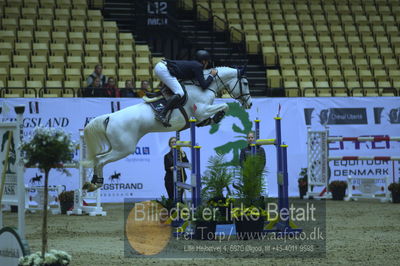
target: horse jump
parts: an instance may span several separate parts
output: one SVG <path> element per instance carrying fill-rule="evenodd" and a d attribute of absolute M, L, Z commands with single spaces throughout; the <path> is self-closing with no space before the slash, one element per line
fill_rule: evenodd
<path fill-rule="evenodd" d="M 355 177 L 347 176 L 348 188 L 348 194 L 345 199 L 346 201 L 355 200 L 355 201 L 361 198 L 370 199 L 378 199 L 382 202 L 390 202 L 390 192 L 388 189 L 389 183 L 390 185 L 390 180 L 389 176 L 382 177 L 378 178 L 361 177 Z"/>
<path fill-rule="evenodd" d="M 3 228 L 2 205 L 18 205 L 18 233 L 21 239 L 25 240 L 25 217 L 26 197 L 24 179 L 24 168 L 21 163 L 21 153 L 19 149 L 23 134 L 22 135 L 23 121 L 23 114 L 25 110 L 25 106 L 15 106 L 14 109 L 17 116 L 16 122 L 0 123 L 0 132 L 2 138 L 7 135 L 6 145 L 7 145 L 7 150 L 2 150 L 0 164 L 4 159 L 4 164 L 1 178 L 0 197 L 0 228 Z M 15 154 L 14 166 L 12 168 L 7 162 L 10 156 L 11 149 Z M 3 190 L 6 193 L 3 195 Z"/>
<path fill-rule="evenodd" d="M 100 189 L 93 192 L 88 192 L 82 189 L 83 184 L 89 181 L 90 179 L 87 169 L 82 163 L 85 159 L 86 155 L 86 147 L 84 139 L 84 134 L 83 130 L 79 130 L 79 163 L 70 165 L 65 165 L 66 167 L 79 168 L 79 183 L 78 188 L 74 192 L 74 205 L 72 211 L 67 211 L 67 215 L 78 215 L 87 214 L 90 216 L 98 216 L 96 215 L 106 216 L 107 214 L 101 206 Z M 94 201 L 95 205 L 91 206 L 87 205 L 86 201 Z"/>
<path fill-rule="evenodd" d="M 106 216 L 106 212 L 102 210 L 101 204 L 100 191 L 88 192 L 80 188 L 89 180 L 89 175 L 82 163 L 85 159 L 85 151 L 86 147 L 84 141 L 83 130 L 79 130 L 79 143 L 76 148 L 80 150 L 79 155 L 79 160 L 78 162 L 63 164 L 62 167 L 65 168 L 79 169 L 79 183 L 78 188 L 74 192 L 74 204 L 72 210 L 67 211 L 67 215 L 78 215 L 89 214 L 89 216 L 95 216 L 97 215 Z M 30 198 L 26 205 L 26 209 L 32 212 L 43 209 L 39 206 L 43 205 L 42 198 L 39 194 L 43 195 L 43 187 L 32 186 L 30 187 L 26 187 L 26 199 Z M 53 199 L 53 204 L 49 203 L 49 210 L 54 214 L 61 214 L 60 204 L 58 200 L 58 195 L 63 191 L 59 185 L 55 187 L 49 187 L 49 199 Z M 30 180 L 33 185 L 33 181 L 40 181 L 40 176 L 36 176 Z M 29 193 L 32 189 L 36 191 L 36 196 L 30 196 Z M 94 206 L 89 206 L 86 202 L 93 202 Z"/>
<path fill-rule="evenodd" d="M 190 190 L 192 197 L 192 203 L 195 208 L 201 204 L 201 199 L 200 195 L 201 189 L 200 157 L 200 147 L 196 142 L 196 133 L 195 129 L 196 125 L 196 119 L 193 118 L 189 120 L 190 124 L 190 141 L 180 141 L 180 134 L 177 130 L 176 135 L 177 142 L 175 146 L 173 146 L 173 156 L 174 168 L 173 172 L 174 182 L 174 201 L 177 202 L 179 201 L 179 197 L 182 189 Z M 184 163 L 179 160 L 180 156 L 180 149 L 184 147 L 189 147 L 191 152 L 191 163 Z M 192 183 L 188 184 L 182 181 L 183 176 L 180 170 L 186 168 L 191 169 L 191 182 Z"/>
<path fill-rule="evenodd" d="M 328 144 L 338 141 L 345 141 L 362 142 L 369 141 L 373 142 L 384 141 L 400 141 L 400 137 L 333 137 L 329 136 L 329 130 L 327 129 L 323 131 L 308 131 L 307 145 L 308 171 L 307 169 L 308 181 L 308 190 L 306 196 L 308 198 L 331 198 L 331 196 L 327 189 L 329 183 L 328 168 L 330 160 L 369 160 L 392 161 L 400 161 L 400 156 L 329 156 L 329 151 Z M 354 180 L 366 179 L 364 181 L 357 181 L 355 182 L 371 183 L 370 178 L 359 178 L 349 177 L 349 191 L 353 189 Z M 316 192 L 313 191 L 315 187 L 322 187 L 322 192 Z M 387 194 L 387 188 L 388 184 L 386 180 L 385 194 L 384 198 L 388 197 Z M 358 186 L 359 189 L 363 189 L 365 186 Z M 372 193 L 365 190 L 366 195 Z M 371 178 L 375 180 L 383 178 Z M 348 199 L 355 198 L 352 196 Z"/>
<path fill-rule="evenodd" d="M 260 120 L 256 119 L 255 122 L 255 140 L 253 144 L 251 144 L 252 154 L 256 155 L 256 146 L 267 145 L 274 145 L 276 149 L 277 167 L 278 196 L 278 211 L 280 214 L 283 209 L 289 210 L 288 183 L 288 177 L 287 154 L 287 150 L 288 146 L 282 142 L 281 131 L 281 118 L 278 114 L 275 118 L 275 139 L 259 139 L 260 133 Z M 282 234 L 294 233 L 298 233 L 302 231 L 302 229 L 299 229 L 289 218 L 285 221 L 281 221 L 277 219 L 270 222 L 264 227 L 264 232 L 276 232 Z"/>
<path fill-rule="evenodd" d="M 32 213 L 39 211 L 43 211 L 44 197 L 43 198 L 44 192 L 44 186 L 32 186 L 30 187 L 26 187 L 26 197 L 30 201 L 26 200 L 26 210 Z M 53 187 L 48 187 L 48 210 L 53 214 L 61 214 L 61 208 L 60 203 L 58 199 L 59 194 L 63 192 L 63 186 L 58 185 Z M 30 193 L 33 192 L 33 195 Z"/>

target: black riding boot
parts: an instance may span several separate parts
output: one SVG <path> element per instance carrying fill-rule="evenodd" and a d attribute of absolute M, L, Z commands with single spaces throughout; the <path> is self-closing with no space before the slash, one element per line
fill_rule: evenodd
<path fill-rule="evenodd" d="M 168 99 L 166 105 L 162 111 L 155 116 L 156 120 L 161 121 L 165 127 L 169 127 L 172 125 L 170 125 L 166 116 L 169 110 L 172 110 L 180 100 L 181 98 L 181 96 L 177 94 L 175 94 Z"/>

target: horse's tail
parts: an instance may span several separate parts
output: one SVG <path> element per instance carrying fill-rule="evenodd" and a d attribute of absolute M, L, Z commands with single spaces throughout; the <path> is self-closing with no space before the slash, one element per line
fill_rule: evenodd
<path fill-rule="evenodd" d="M 111 148 L 108 139 L 106 135 L 106 128 L 105 119 L 107 119 L 107 115 L 103 115 L 98 117 L 97 117 L 90 121 L 84 129 L 84 139 L 86 146 L 86 157 L 82 164 L 86 167 L 94 167 L 96 156 L 99 154 L 104 153 L 106 148 Z"/>

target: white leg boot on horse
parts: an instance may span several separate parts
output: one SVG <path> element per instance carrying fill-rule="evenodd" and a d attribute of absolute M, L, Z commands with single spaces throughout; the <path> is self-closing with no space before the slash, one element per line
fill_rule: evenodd
<path fill-rule="evenodd" d="M 84 135 L 86 146 L 86 159 L 83 163 L 85 167 L 94 169 L 94 174 L 92 182 L 86 185 L 84 189 L 91 191 L 101 188 L 103 179 L 102 169 L 108 163 L 122 159 L 135 152 L 136 146 L 142 137 L 147 134 L 153 132 L 170 132 L 183 130 L 187 126 L 188 122 L 184 115 L 179 110 L 171 109 L 168 115 L 170 127 L 166 127 L 159 121 L 155 119 L 155 112 L 149 103 L 144 102 L 123 109 L 113 113 L 99 116 L 91 120 L 86 126 L 84 130 Z M 188 99 L 182 108 L 186 112 L 186 116 L 196 118 L 198 124 L 220 112 L 217 116 L 217 121 L 221 119 L 222 111 L 226 111 L 228 107 L 227 103 L 213 104 L 216 95 L 223 89 L 227 89 L 232 98 L 237 99 L 246 110 L 252 106 L 248 83 L 241 70 L 227 67 L 218 67 L 218 75 L 206 91 L 196 85 L 186 85 Z M 176 78 L 162 81 L 170 88 L 183 88 L 176 86 L 172 86 L 169 81 L 175 82 Z M 208 76 L 210 71 L 205 70 L 203 75 Z M 183 95 L 183 89 L 181 94 L 174 91 L 174 94 Z M 170 105 L 174 105 L 174 99 Z M 162 70 L 164 66 L 160 66 Z"/>
<path fill-rule="evenodd" d="M 103 171 L 101 166 L 97 165 L 98 166 L 94 167 L 94 173 L 91 182 L 87 182 L 83 185 L 82 189 L 89 191 L 87 192 L 92 192 L 96 190 L 102 186 L 104 182 Z"/>

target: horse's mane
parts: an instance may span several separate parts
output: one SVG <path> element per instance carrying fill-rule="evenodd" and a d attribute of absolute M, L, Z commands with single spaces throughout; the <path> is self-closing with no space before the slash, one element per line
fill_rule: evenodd
<path fill-rule="evenodd" d="M 222 71 L 222 72 L 235 70 L 237 69 L 227 66 L 219 66 L 214 68 L 218 70 L 218 71 Z M 207 69 L 203 70 L 203 72 L 204 74 L 208 74 L 210 71 L 210 69 Z"/>
<path fill-rule="evenodd" d="M 237 69 L 235 68 L 230 67 L 226 66 L 219 66 L 214 68 L 217 69 L 219 75 L 222 79 L 227 73 L 228 75 L 224 78 L 228 78 L 229 79 L 235 77 L 237 74 Z M 205 69 L 204 71 L 203 69 L 203 74 L 206 75 L 210 73 L 211 69 Z"/>

